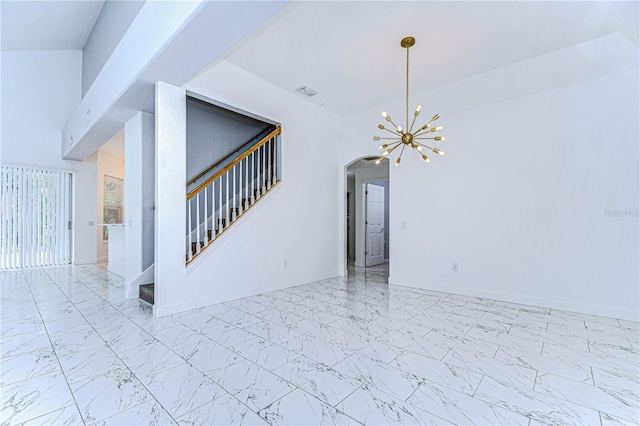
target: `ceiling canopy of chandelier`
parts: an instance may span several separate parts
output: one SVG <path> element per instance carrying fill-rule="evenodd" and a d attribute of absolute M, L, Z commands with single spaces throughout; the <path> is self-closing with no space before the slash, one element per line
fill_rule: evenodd
<path fill-rule="evenodd" d="M 394 127 L 389 129 L 382 124 L 378 125 L 379 130 L 385 130 L 395 136 L 387 137 L 374 136 L 374 141 L 389 141 L 382 144 L 379 148 L 385 150 L 375 163 L 378 164 L 386 157 L 399 147 L 403 146 L 395 163 L 396 166 L 399 166 L 403 152 L 406 147 L 412 148 L 419 152 L 425 162 L 430 162 L 429 157 L 423 152 L 423 148 L 430 150 L 436 154 L 444 155 L 444 151 L 437 148 L 426 145 L 419 141 L 433 140 L 438 142 L 446 140 L 444 136 L 435 136 L 434 133 L 443 130 L 442 126 L 432 126 L 433 123 L 441 117 L 437 114 L 434 116 L 424 125 L 418 128 L 414 131 L 415 122 L 420 113 L 422 106 L 418 105 L 413 114 L 413 120 L 409 125 L 409 48 L 415 44 L 415 39 L 412 37 L 406 37 L 401 40 L 400 46 L 406 49 L 406 116 L 405 129 L 393 122 L 392 118 L 385 112 L 382 112 L 382 116 Z"/>

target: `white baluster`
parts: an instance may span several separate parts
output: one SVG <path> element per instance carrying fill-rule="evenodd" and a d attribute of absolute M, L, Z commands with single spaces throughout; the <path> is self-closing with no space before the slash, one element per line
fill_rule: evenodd
<path fill-rule="evenodd" d="M 265 146 L 267 150 L 267 165 L 268 169 L 267 180 L 267 189 L 270 189 L 272 184 L 272 180 L 271 173 L 272 170 L 271 165 L 271 159 L 272 159 L 270 143 L 272 141 L 270 140 L 265 143 Z"/>
<path fill-rule="evenodd" d="M 278 183 L 277 169 L 277 165 L 279 156 L 278 147 L 278 135 L 274 136 L 274 183 Z"/>
<path fill-rule="evenodd" d="M 249 168 L 248 157 L 249 159 L 248 155 L 243 161 L 245 162 L 245 195 L 243 203 L 244 207 L 244 209 L 248 209 L 249 199 L 249 174 L 248 172 Z"/>
<path fill-rule="evenodd" d="M 235 220 L 237 215 L 236 209 L 237 205 L 236 194 L 236 166 L 234 166 L 233 169 L 233 180 L 232 191 L 233 189 L 232 198 L 233 202 L 232 209 L 232 220 Z"/>
<path fill-rule="evenodd" d="M 219 210 L 217 232 L 221 232 L 223 227 L 222 219 L 223 217 L 223 197 L 223 187 L 222 185 L 223 177 L 222 175 L 218 178 L 219 182 Z"/>
<path fill-rule="evenodd" d="M 230 222 L 230 208 L 229 201 L 230 203 L 229 188 L 229 171 L 225 172 L 226 182 L 226 226 L 229 226 Z"/>
<path fill-rule="evenodd" d="M 200 204 L 199 200 L 200 196 L 200 192 L 199 191 L 196 195 L 196 249 L 196 253 L 200 253 L 200 242 L 201 240 L 200 235 Z"/>
<path fill-rule="evenodd" d="M 251 158 L 251 204 L 255 203 L 255 173 L 255 157 L 254 155 L 255 151 L 254 151 L 250 154 Z"/>
<path fill-rule="evenodd" d="M 187 250 L 188 256 L 188 260 L 191 260 L 193 256 L 192 249 L 192 243 L 191 222 L 191 215 L 192 211 L 191 204 L 191 199 L 189 199 L 188 202 L 188 246 Z"/>
<path fill-rule="evenodd" d="M 215 233 L 216 215 L 216 201 L 215 186 L 215 182 L 214 180 L 211 184 L 212 192 L 211 196 L 212 204 L 212 215 L 211 228 L 212 236 L 211 240 L 214 240 L 216 237 Z"/>
<path fill-rule="evenodd" d="M 262 150 L 262 186 L 261 195 L 265 193 L 266 191 L 266 154 L 265 145 L 263 144 L 261 148 Z"/>
<path fill-rule="evenodd" d="M 207 185 L 204 189 L 204 246 L 207 247 L 209 242 L 207 228 L 208 214 L 207 195 L 208 187 Z"/>
<path fill-rule="evenodd" d="M 243 207 L 244 209 L 243 202 L 243 161 L 242 159 L 239 163 L 239 182 L 240 202 L 238 207 L 239 209 L 239 213 L 237 214 L 241 215 L 243 212 Z"/>

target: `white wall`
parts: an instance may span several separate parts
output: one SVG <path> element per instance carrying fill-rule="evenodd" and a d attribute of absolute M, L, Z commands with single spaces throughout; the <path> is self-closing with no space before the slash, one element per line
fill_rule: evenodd
<path fill-rule="evenodd" d="M 213 107 L 196 100 L 191 99 L 187 100 L 187 151 L 186 155 L 187 169 L 187 180 L 191 180 L 237 148 L 269 127 L 269 125 L 263 122 L 252 119 L 218 108 Z"/>
<path fill-rule="evenodd" d="M 137 15 L 144 4 L 144 1 L 130 0 L 125 1 L 107 0 L 104 4 L 99 16 L 87 40 L 83 49 L 82 80 L 82 95 L 86 93 L 100 71 Z"/>
<path fill-rule="evenodd" d="M 125 179 L 124 166 L 124 158 L 116 156 L 102 150 L 98 150 L 96 155 L 97 157 L 96 208 L 97 223 L 104 223 L 103 219 L 104 197 L 104 182 L 105 176 L 109 176 L 121 179 Z M 106 261 L 108 258 L 108 242 L 103 240 L 103 227 L 96 227 L 96 252 L 98 261 Z M 122 197 L 123 207 L 122 219 L 126 222 L 125 197 L 124 184 Z M 124 130 L 123 130 L 114 135 L 112 139 L 118 139 L 120 140 L 124 138 Z"/>
<path fill-rule="evenodd" d="M 5 164 L 50 169 L 73 170 L 75 179 L 74 236 L 74 263 L 96 262 L 96 243 L 95 236 L 96 210 L 95 192 L 96 182 L 96 160 L 89 157 L 85 162 L 61 160 L 61 131 L 67 118 L 80 101 L 81 85 L 81 67 L 82 55 L 80 51 L 27 51 L 21 52 L 2 52 L 1 107 L 1 163 Z"/>
<path fill-rule="evenodd" d="M 183 230 L 183 223 L 170 220 L 184 221 L 185 184 L 166 190 L 163 184 L 179 178 L 185 181 L 184 157 L 178 153 L 185 137 L 179 130 L 184 102 L 175 91 L 159 92 L 157 115 L 157 182 L 161 189 L 156 199 L 156 294 L 155 315 L 162 315 L 338 275 L 337 253 L 338 239 L 336 234 L 339 218 L 337 211 L 338 178 L 341 172 L 337 164 L 337 143 L 339 139 L 339 123 L 337 117 L 307 102 L 296 94 L 284 91 L 224 61 L 187 83 L 187 89 L 247 111 L 282 123 L 282 183 L 227 232 L 218 245 L 202 255 L 186 270 L 184 264 L 184 235 L 178 231 L 171 242 L 167 237 L 172 229 Z M 169 170 L 163 166 L 165 159 L 163 146 L 174 159 Z M 176 206 L 165 202 L 164 197 L 171 197 Z M 173 111 L 166 115 L 162 110 Z"/>
<path fill-rule="evenodd" d="M 154 246 L 155 232 L 154 228 L 155 180 L 155 122 L 154 115 L 143 112 L 139 112 L 125 124 L 125 204 L 126 208 L 125 259 L 125 298 L 137 298 L 139 293 L 138 286 L 133 284 L 141 273 L 154 263 Z"/>
<path fill-rule="evenodd" d="M 441 114 L 447 140 L 442 145 L 448 154 L 427 164 L 408 151 L 400 168 L 391 167 L 391 236 L 390 283 L 398 284 L 638 320 L 640 310 L 638 227 L 639 187 L 639 73 L 635 70 L 564 87 L 504 100 L 492 99 L 452 115 Z M 341 155 L 343 161 L 375 151 L 369 136 L 374 135 L 379 113 L 378 108 L 345 119 L 350 123 Z M 467 81 L 438 91 L 464 106 Z M 481 79 L 499 88 L 503 72 L 499 70 L 493 75 L 482 75 Z M 389 106 L 388 111 L 404 111 L 400 101 Z M 610 209 L 625 212 L 622 216 L 609 216 Z M 460 272 L 452 273 L 452 262 L 458 262 Z M 429 100 L 428 92 L 412 98 Z M 425 105 L 422 114 L 433 108 Z"/>

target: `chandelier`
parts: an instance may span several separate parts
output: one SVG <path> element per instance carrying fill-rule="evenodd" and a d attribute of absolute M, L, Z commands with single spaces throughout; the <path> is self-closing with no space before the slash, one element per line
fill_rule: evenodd
<path fill-rule="evenodd" d="M 377 127 L 395 135 L 391 137 L 386 137 L 374 136 L 373 141 L 389 141 L 382 144 L 379 148 L 385 150 L 380 157 L 376 161 L 377 165 L 386 157 L 399 147 L 403 146 L 395 163 L 396 167 L 400 165 L 402 155 L 406 147 L 412 148 L 419 152 L 425 162 L 430 162 L 429 158 L 423 151 L 423 147 L 439 155 L 444 155 L 444 151 L 424 144 L 418 141 L 434 140 L 435 141 L 444 141 L 446 137 L 432 135 L 433 133 L 443 130 L 442 126 L 436 126 L 432 127 L 432 124 L 441 117 L 437 113 L 431 120 L 421 127 L 414 131 L 415 122 L 420 113 L 422 106 L 418 105 L 413 115 L 413 120 L 409 126 L 409 48 L 415 44 L 415 39 L 412 37 L 407 37 L 402 39 L 400 43 L 401 47 L 406 49 L 407 54 L 406 65 L 406 120 L 404 130 L 401 125 L 396 125 L 391 118 L 386 112 L 382 112 L 382 115 L 387 122 L 390 122 L 393 128 L 388 128 L 381 124 Z"/>

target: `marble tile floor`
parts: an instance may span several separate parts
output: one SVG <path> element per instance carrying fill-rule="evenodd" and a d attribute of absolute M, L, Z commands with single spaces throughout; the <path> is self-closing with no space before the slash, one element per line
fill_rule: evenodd
<path fill-rule="evenodd" d="M 113 424 L 117 425 L 166 424 L 438 424 L 599 425 L 640 423 L 640 326 L 635 322 L 384 284 L 385 271 L 373 270 L 352 271 L 349 278 L 336 278 L 289 288 L 161 318 L 152 317 L 149 306 L 136 300 L 123 300 L 122 279 L 105 271 L 104 265 L 84 265 L 0 273 L 0 388 L 2 425 L 42 424 Z"/>

